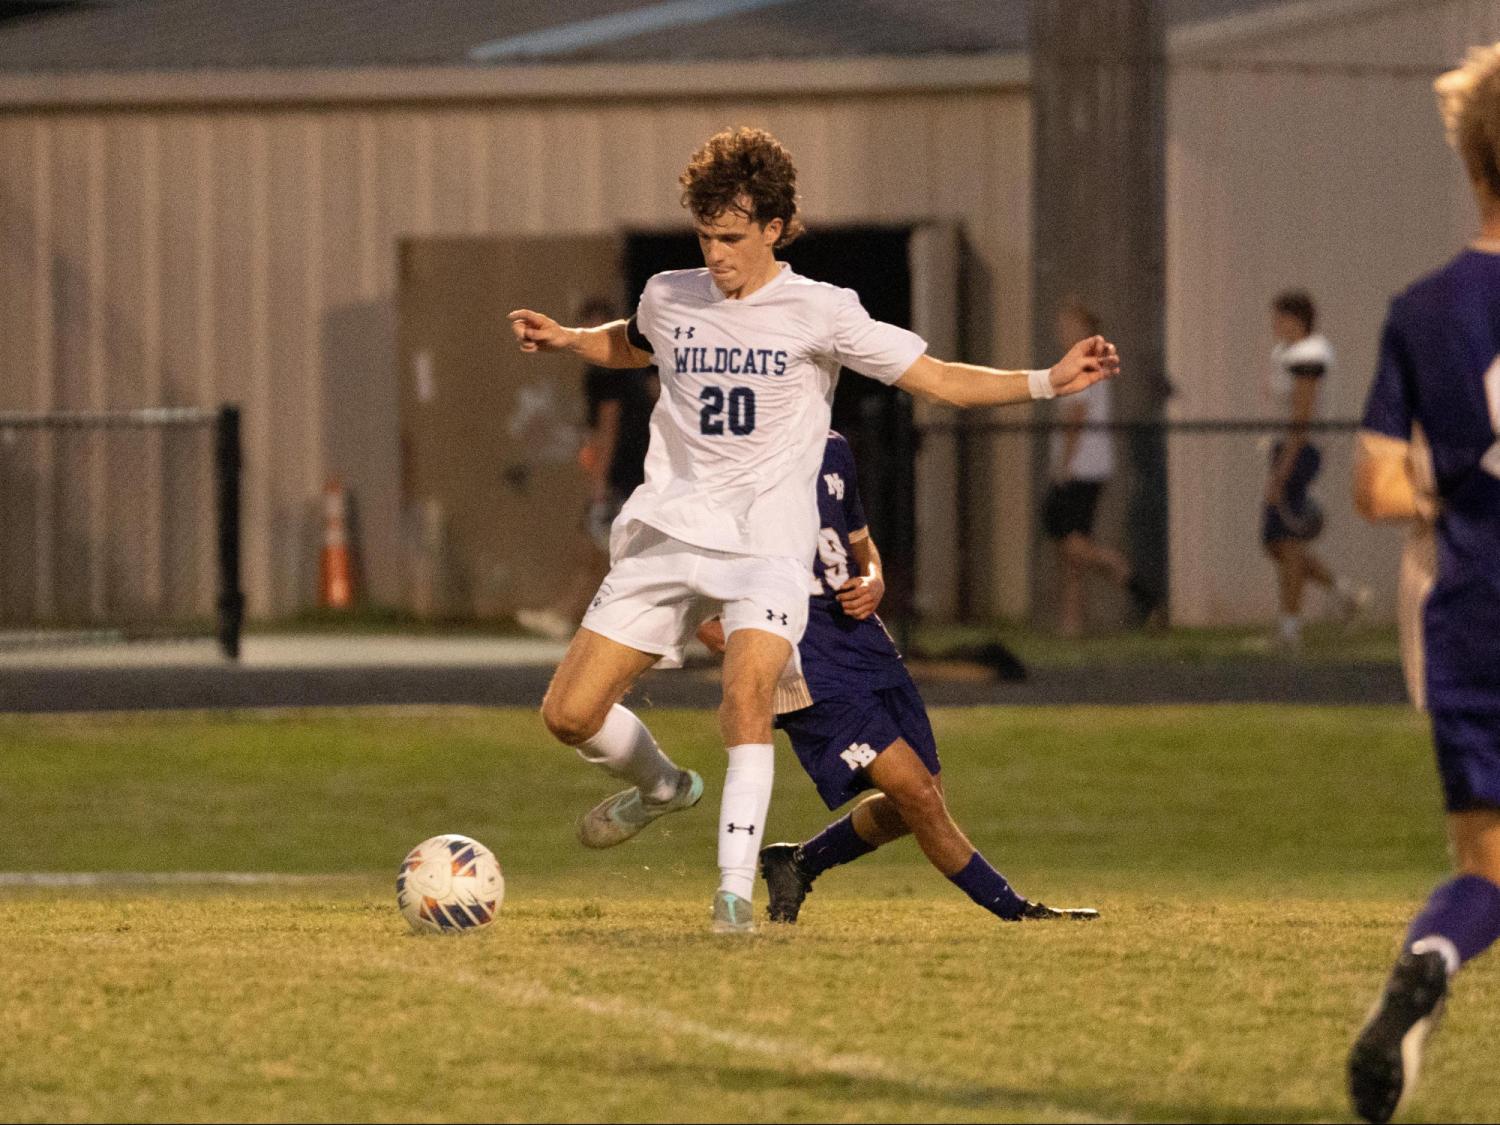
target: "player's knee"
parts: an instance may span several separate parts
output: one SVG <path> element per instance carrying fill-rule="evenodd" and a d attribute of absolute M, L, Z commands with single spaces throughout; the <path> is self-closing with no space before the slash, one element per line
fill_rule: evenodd
<path fill-rule="evenodd" d="M 930 823 L 947 815 L 943 794 L 935 778 L 930 777 L 886 789 L 887 795 L 892 801 L 904 824 Z"/>
<path fill-rule="evenodd" d="M 760 685 L 753 682 L 725 684 L 720 709 L 721 722 L 726 730 L 735 729 L 748 723 L 759 724 L 772 712 L 774 690 L 766 690 Z"/>
<path fill-rule="evenodd" d="M 544 724 L 553 737 L 566 745 L 577 746 L 593 736 L 602 724 L 601 717 L 563 697 L 557 697 L 550 693 L 544 699 L 541 709 L 541 714 Z"/>

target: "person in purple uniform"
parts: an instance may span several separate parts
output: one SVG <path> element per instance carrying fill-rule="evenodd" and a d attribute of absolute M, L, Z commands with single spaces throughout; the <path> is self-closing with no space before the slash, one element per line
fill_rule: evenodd
<path fill-rule="evenodd" d="M 830 811 L 869 789 L 878 791 L 805 843 L 775 843 L 760 851 L 761 870 L 769 889 L 768 917 L 774 922 L 795 923 L 806 895 L 819 875 L 911 833 L 934 866 L 979 905 L 1005 921 L 1096 918 L 1094 909 L 1057 909 L 1023 898 L 975 848 L 951 816 L 945 802 L 937 747 L 923 702 L 890 635 L 876 613 L 884 592 L 880 555 L 865 521 L 852 451 L 843 435 L 830 431 L 817 483 L 820 530 L 810 589 L 809 621 L 793 662 L 776 689 L 776 726 L 788 733 L 794 751 Z M 706 623 L 699 635 L 710 648 L 722 650 L 717 620 Z"/>
<path fill-rule="evenodd" d="M 1366 405 L 1355 476 L 1355 504 L 1368 519 L 1431 522 L 1434 566 L 1420 617 L 1422 672 L 1419 686 L 1429 712 L 1457 875 L 1434 891 L 1407 931 L 1401 953 L 1348 1058 L 1349 1091 L 1355 1110 L 1369 1122 L 1388 1122 L 1413 1086 L 1424 1042 L 1440 1015 L 1454 973 L 1500 938 L 1500 47 L 1499 43 L 1472 52 L 1467 65 L 1440 78 L 1436 88 L 1450 137 L 1464 160 L 1482 215 L 1482 237 L 1444 267 L 1395 298 L 1385 324 L 1377 373 Z"/>

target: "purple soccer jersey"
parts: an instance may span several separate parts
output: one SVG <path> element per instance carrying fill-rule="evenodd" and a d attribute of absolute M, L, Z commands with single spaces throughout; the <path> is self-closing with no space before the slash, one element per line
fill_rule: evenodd
<path fill-rule="evenodd" d="M 1468 250 L 1394 299 L 1382 334 L 1380 360 L 1363 419 L 1364 429 L 1406 441 L 1419 425 L 1429 445 L 1441 509 L 1436 528 L 1437 578 L 1422 615 L 1429 709 L 1500 714 L 1500 255 Z"/>
<path fill-rule="evenodd" d="M 905 683 L 909 676 L 894 642 L 876 614 L 858 622 L 845 613 L 834 594 L 850 577 L 858 576 L 849 536 L 866 528 L 852 452 L 844 436 L 830 430 L 816 486 L 820 525 L 808 624 L 799 648 L 803 672 L 813 701 L 844 698 Z"/>

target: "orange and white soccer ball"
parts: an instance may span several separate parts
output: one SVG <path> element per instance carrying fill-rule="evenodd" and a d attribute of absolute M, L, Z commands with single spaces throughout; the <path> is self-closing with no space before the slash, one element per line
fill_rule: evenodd
<path fill-rule="evenodd" d="M 456 834 L 444 834 L 428 839 L 412 849 L 403 862 L 396 881 L 398 907 L 408 923 L 418 934 L 463 934 L 490 926 L 499 912 L 504 896 L 504 879 L 496 857 L 487 847 L 468 837 Z"/>

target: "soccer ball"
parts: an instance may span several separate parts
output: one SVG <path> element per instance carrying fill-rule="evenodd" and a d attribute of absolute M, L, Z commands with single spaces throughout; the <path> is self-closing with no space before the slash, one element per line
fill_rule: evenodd
<path fill-rule="evenodd" d="M 475 840 L 455 833 L 432 837 L 416 846 L 405 858 L 396 878 L 397 901 L 403 917 L 418 934 L 461 934 L 488 926 L 497 915 L 504 898 L 504 879 L 494 853 Z"/>

